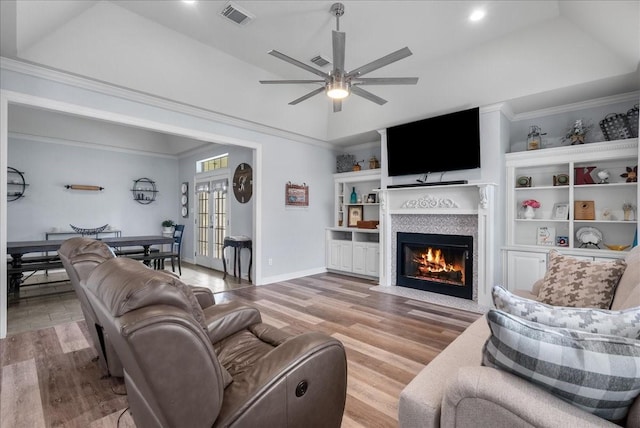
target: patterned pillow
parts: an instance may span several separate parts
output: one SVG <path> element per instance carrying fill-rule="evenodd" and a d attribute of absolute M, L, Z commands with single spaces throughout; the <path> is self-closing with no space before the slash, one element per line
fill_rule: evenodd
<path fill-rule="evenodd" d="M 537 300 L 551 305 L 571 307 L 587 307 L 609 309 L 615 293 L 615 289 L 626 267 L 624 260 L 598 261 L 582 260 L 574 257 L 563 255 L 552 249 L 549 253 L 549 262 Z"/>
<path fill-rule="evenodd" d="M 621 336 L 633 339 L 640 340 L 640 306 L 618 311 L 588 308 L 575 308 L 554 306 L 517 296 L 497 284 L 492 290 L 492 296 L 494 304 L 497 309 L 522 318 L 549 326 L 578 330 L 591 333 Z"/>
<path fill-rule="evenodd" d="M 640 341 L 616 336 L 594 334 L 559 328 L 549 327 L 492 309 L 486 315 L 492 333 L 483 348 L 483 365 L 507 371 L 547 390 L 552 394 L 588 412 L 607 420 L 620 421 L 625 417 L 631 404 L 640 393 Z"/>

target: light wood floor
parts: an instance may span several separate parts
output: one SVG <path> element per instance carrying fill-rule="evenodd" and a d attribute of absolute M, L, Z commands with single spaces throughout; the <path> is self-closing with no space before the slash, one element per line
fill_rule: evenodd
<path fill-rule="evenodd" d="M 373 282 L 332 274 L 320 274 L 263 286 L 253 286 L 217 293 L 216 301 L 237 300 L 255 306 L 261 311 L 264 321 L 293 334 L 309 331 L 322 331 L 342 341 L 347 351 L 348 367 L 348 393 L 342 427 L 397 427 L 398 394 L 416 374 L 470 324 L 482 315 L 369 290 Z M 100 372 L 84 321 L 73 321 L 45 328 L 14 334 L 0 341 L 0 360 L 2 388 L 0 394 L 0 426 L 48 427 L 52 426 L 89 427 L 135 427 L 128 409 L 123 381 L 113 378 L 100 379 Z"/>

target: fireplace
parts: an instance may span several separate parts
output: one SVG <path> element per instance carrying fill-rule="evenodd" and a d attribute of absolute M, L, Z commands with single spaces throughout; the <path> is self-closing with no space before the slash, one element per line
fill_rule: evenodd
<path fill-rule="evenodd" d="M 473 300 L 473 236 L 398 232 L 396 245 L 397 251 L 397 285 Z"/>

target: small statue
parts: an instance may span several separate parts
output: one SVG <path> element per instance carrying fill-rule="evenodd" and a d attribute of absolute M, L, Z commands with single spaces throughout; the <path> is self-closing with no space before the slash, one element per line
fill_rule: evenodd
<path fill-rule="evenodd" d="M 610 176 L 608 170 L 604 169 L 597 172 L 597 175 L 600 180 L 599 184 L 607 184 Z"/>

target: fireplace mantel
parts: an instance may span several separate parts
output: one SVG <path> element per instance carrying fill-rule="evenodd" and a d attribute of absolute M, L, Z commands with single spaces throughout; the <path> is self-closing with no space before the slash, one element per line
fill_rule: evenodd
<path fill-rule="evenodd" d="M 395 276 L 395 255 L 393 249 L 395 238 L 392 234 L 394 217 L 403 216 L 440 215 L 447 216 L 477 216 L 477 255 L 478 259 L 477 280 L 477 303 L 490 306 L 491 298 L 490 294 L 495 263 L 494 262 L 495 245 L 493 234 L 488 232 L 495 226 L 495 199 L 494 194 L 496 185 L 492 183 L 471 183 L 465 184 L 403 187 L 399 188 L 381 189 L 379 193 L 381 218 L 380 223 L 381 264 L 380 269 L 380 286 L 394 286 Z"/>

